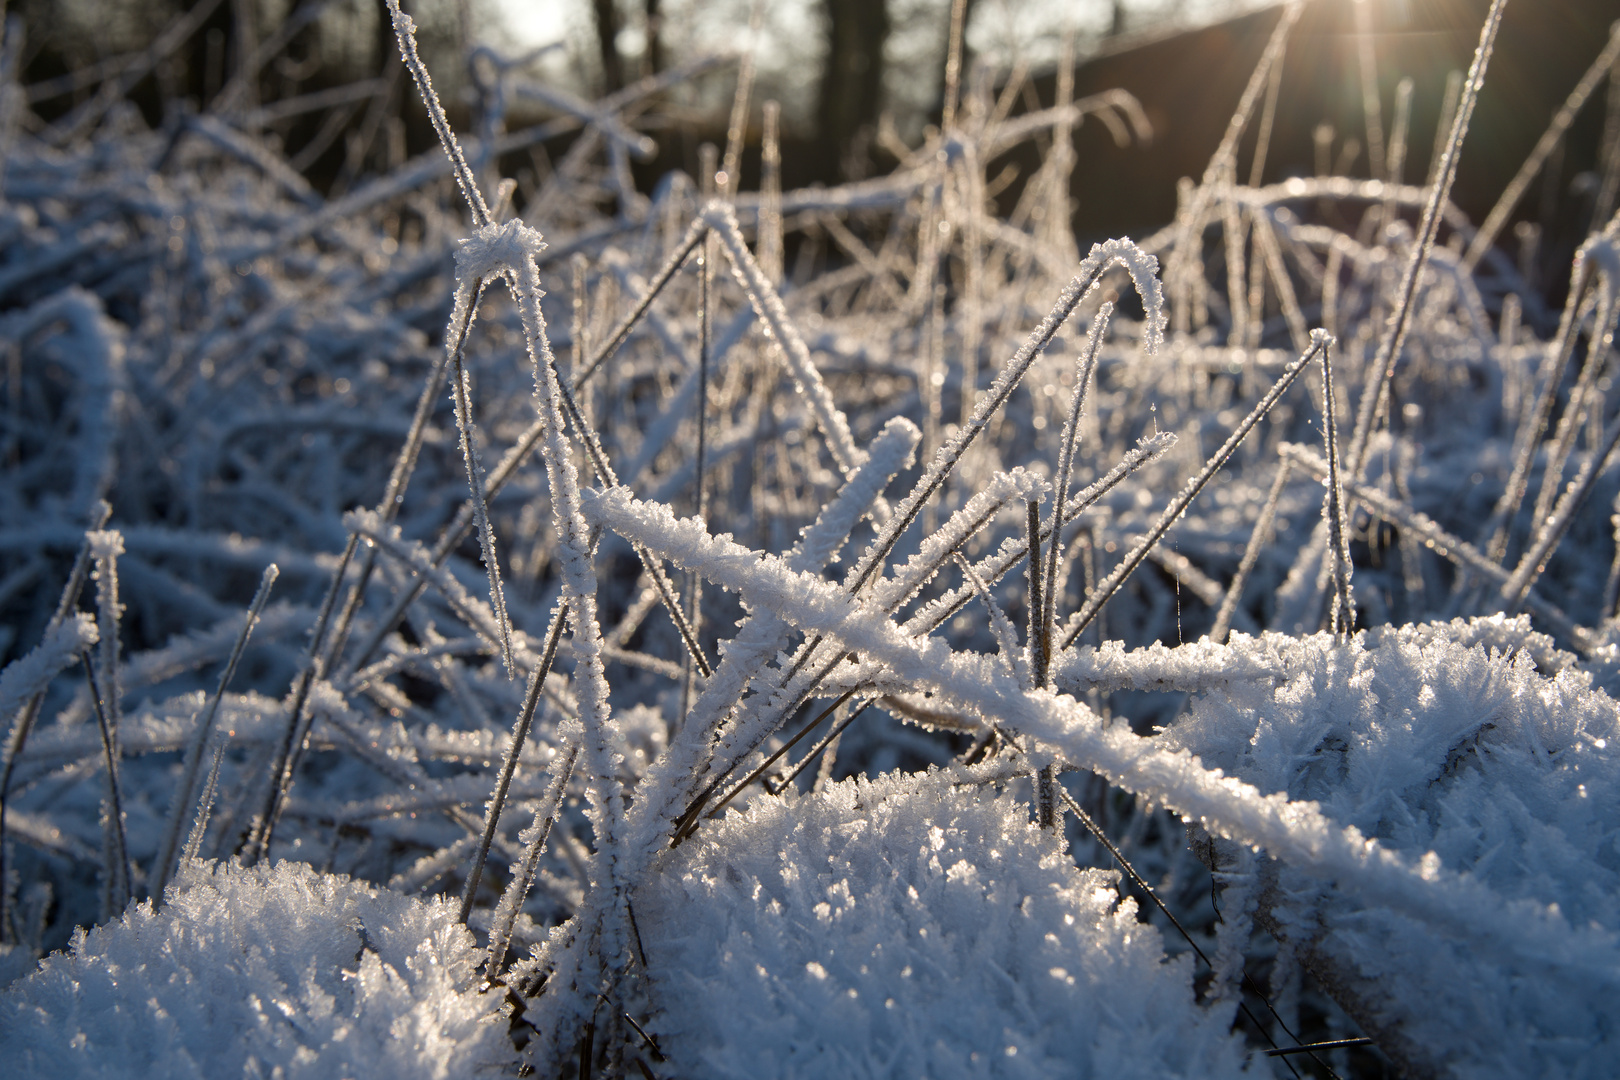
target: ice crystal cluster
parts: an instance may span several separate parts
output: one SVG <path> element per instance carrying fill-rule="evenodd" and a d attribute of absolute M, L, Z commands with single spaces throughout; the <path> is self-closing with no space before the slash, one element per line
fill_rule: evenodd
<path fill-rule="evenodd" d="M 1280 57 L 1301 8 L 1288 5 L 1215 156 L 1160 233 L 1077 247 L 1066 211 L 1078 124 L 1147 137 L 1141 109 L 1123 93 L 1017 110 L 1022 77 L 951 69 L 945 120 L 888 175 L 829 189 L 781 191 L 775 104 L 752 102 L 748 61 L 704 59 L 587 104 L 495 62 L 468 132 L 454 133 L 396 4 L 400 54 L 442 145 L 318 193 L 278 148 L 279 113 L 231 93 L 154 131 L 107 93 L 51 123 L 24 116 L 13 47 L 0 50 L 0 342 L 6 355 L 0 435 L 0 767 L 0 1056 L 8 1076 L 1378 1076 L 1611 1076 L 1620 1068 L 1619 739 L 1613 452 L 1620 438 L 1607 368 L 1620 309 L 1619 125 L 1564 308 L 1549 307 L 1494 242 L 1543 161 L 1534 159 L 1478 229 L 1448 199 L 1502 12 L 1495 2 L 1422 184 L 1405 184 L 1399 115 L 1383 175 L 1259 182 Z M 736 72 L 729 145 L 640 193 L 628 169 L 669 94 Z M 543 177 L 503 178 L 514 153 L 572 128 L 579 134 Z M 999 156 L 1031 143 L 1041 163 L 994 214 Z M 759 190 L 737 191 L 738 153 L 757 115 L 765 144 Z M 1618 34 L 1571 93 L 1573 117 L 1620 55 Z M 544 99 L 556 116 L 508 131 L 507 100 Z"/>

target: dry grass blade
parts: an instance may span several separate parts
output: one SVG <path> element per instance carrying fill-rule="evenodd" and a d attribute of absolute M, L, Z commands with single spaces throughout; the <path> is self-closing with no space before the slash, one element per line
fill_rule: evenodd
<path fill-rule="evenodd" d="M 121 913 L 132 897 L 132 871 L 129 859 L 118 767 L 119 759 L 115 733 L 110 722 L 105 698 L 88 654 L 84 653 L 81 660 L 100 734 L 107 789 L 107 799 L 104 811 L 105 849 L 104 919 Z"/>
<path fill-rule="evenodd" d="M 204 752 L 211 739 L 220 704 L 231 681 L 254 628 L 261 616 L 271 590 L 279 574 L 279 569 L 273 562 L 265 570 L 248 610 L 240 633 L 221 673 L 217 687 L 209 699 L 198 721 L 196 731 L 186 751 L 179 784 L 175 790 L 163 842 L 152 876 L 151 894 L 155 903 L 162 904 L 164 888 L 175 871 L 174 861 L 179 845 L 180 829 L 191 813 L 195 786 Z"/>
<path fill-rule="evenodd" d="M 1590 263 L 1583 250 L 1577 254 L 1573 267 L 1568 298 L 1556 333 L 1545 354 L 1540 392 L 1516 433 L 1514 445 L 1513 468 L 1491 517 L 1494 528 L 1486 548 L 1489 557 L 1498 562 L 1505 557 L 1510 540 L 1512 522 L 1527 492 L 1538 446 L 1551 418 L 1568 363 L 1573 353 L 1581 325 L 1599 301 L 1596 293 L 1587 291 L 1591 270 Z"/>
<path fill-rule="evenodd" d="M 1026 530 L 1028 598 L 1026 639 L 1028 644 L 1031 688 L 1040 688 L 1047 685 L 1050 665 L 1050 626 L 1045 617 L 1046 603 L 1043 591 L 1040 513 L 1038 500 L 1032 499 L 1027 502 L 1027 525 Z M 1055 534 L 1050 547 L 1055 550 L 1058 544 Z"/>
<path fill-rule="evenodd" d="M 850 700 L 857 691 L 851 690 L 846 692 L 815 716 L 779 748 L 766 758 L 764 762 L 719 798 L 705 816 L 712 819 L 718 816 L 732 800 L 754 782 L 762 777 L 805 736 Z M 683 840 L 691 835 L 696 825 L 696 818 L 677 836 Z"/>
<path fill-rule="evenodd" d="M 663 264 L 633 308 L 618 322 L 613 330 L 591 355 L 589 361 L 577 370 L 571 383 L 576 389 L 584 384 L 602 364 L 613 357 L 645 315 L 648 310 L 707 234 L 709 228 L 701 221 L 694 221 L 681 241 Z"/>
<path fill-rule="evenodd" d="M 493 532 L 486 503 L 483 469 L 475 442 L 468 376 L 464 366 L 462 352 L 458 341 L 453 374 L 455 408 L 461 448 L 488 580 L 491 605 L 497 625 L 502 656 L 509 678 L 515 676 L 510 625 Z M 462 298 L 463 303 L 470 303 L 470 298 Z"/>
<path fill-rule="evenodd" d="M 1620 24 L 1611 28 L 1608 41 L 1557 111 L 1548 127 L 1525 160 L 1475 234 L 1464 255 L 1462 264 L 1465 271 L 1472 271 L 1491 248 L 1536 176 L 1542 169 L 1587 101 L 1602 81 L 1610 76 L 1620 56 Z"/>
<path fill-rule="evenodd" d="M 1322 344 L 1323 404 L 1323 434 L 1329 473 L 1323 513 L 1329 525 L 1328 537 L 1331 548 L 1331 569 L 1334 586 L 1334 600 L 1329 619 L 1329 630 L 1344 639 L 1354 630 L 1355 606 L 1351 590 L 1351 564 L 1347 518 L 1340 469 L 1337 430 L 1337 408 L 1332 375 L 1331 338 Z"/>
<path fill-rule="evenodd" d="M 1508 589 L 1514 575 L 1472 545 L 1452 535 L 1426 515 L 1402 505 L 1371 485 L 1350 480 L 1345 486 L 1350 495 L 1370 513 L 1409 530 L 1439 556 L 1503 589 Z M 1593 632 L 1578 625 L 1561 609 L 1528 591 L 1522 594 L 1520 604 L 1557 636 L 1583 654 L 1590 654 L 1597 644 Z M 1327 463 L 1306 448 L 1285 443 L 1278 449 L 1282 455 L 1321 480 L 1329 476 Z M 1514 583 L 1509 594 L 1518 594 L 1521 586 Z"/>
<path fill-rule="evenodd" d="M 1432 252 L 1441 222 L 1441 210 L 1447 202 L 1456 177 L 1461 145 L 1467 132 L 1490 59 L 1507 0 L 1492 0 L 1463 90 L 1436 179 L 1431 189 L 1399 288 L 1396 304 L 1373 361 L 1372 381 L 1362 389 L 1363 396 L 1347 457 L 1348 471 L 1353 477 L 1362 474 L 1373 423 L 1387 400 L 1389 386 L 1409 332 L 1419 283 Z"/>
<path fill-rule="evenodd" d="M 869 698 L 857 707 L 849 711 L 845 718 L 832 726 L 824 737 L 811 747 L 805 754 L 780 780 L 776 785 L 776 789 L 780 790 L 795 782 L 798 776 L 839 740 L 840 736 L 879 699 Z"/>
<path fill-rule="evenodd" d="M 1220 643 L 1226 640 L 1234 613 L 1242 597 L 1243 588 L 1274 528 L 1278 504 L 1289 477 L 1291 463 L 1286 458 L 1279 463 L 1277 472 L 1245 548 L 1239 567 L 1226 591 L 1209 634 L 1211 640 Z"/>
<path fill-rule="evenodd" d="M 1057 483 L 1052 520 L 1046 528 L 1051 540 L 1048 547 L 1045 578 L 1049 585 L 1045 595 L 1041 615 L 1042 633 L 1045 639 L 1045 648 L 1050 651 L 1055 626 L 1058 594 L 1061 590 L 1057 584 L 1062 529 L 1056 519 L 1067 505 L 1075 459 L 1080 440 L 1080 430 L 1100 344 L 1107 331 L 1113 312 L 1113 302 L 1104 301 L 1089 329 L 1086 345 L 1076 366 L 1075 387 L 1060 442 L 1060 450 L 1056 473 Z"/>
<path fill-rule="evenodd" d="M 401 10 L 399 0 L 386 0 L 401 55 L 410 71 L 446 155 L 449 159 L 459 188 L 470 209 L 475 225 L 481 227 L 491 223 L 491 214 L 476 179 L 453 133 L 425 66 L 418 53 L 413 19 Z"/>
<path fill-rule="evenodd" d="M 528 684 L 496 782 L 495 787 L 487 805 L 483 830 L 464 886 L 458 920 L 465 924 L 473 906 L 489 849 L 495 835 L 513 777 L 529 732 L 545 681 L 550 672 L 566 621 L 567 604 L 559 604 L 552 617 L 540 660 L 531 670 Z"/>
<path fill-rule="evenodd" d="M 1209 481 L 1225 464 L 1254 427 L 1267 414 L 1297 377 L 1317 357 L 1325 354 L 1328 339 L 1324 331 L 1313 333 L 1311 348 L 1294 361 L 1244 420 L 1240 422 L 1222 446 L 1208 460 L 1199 474 L 1192 478 L 1166 508 L 1150 531 L 1087 599 L 1084 605 L 1071 620 L 1065 632 L 1062 647 L 1067 649 L 1098 614 L 1102 607 L 1146 557 L 1148 552 L 1180 517 Z"/>
<path fill-rule="evenodd" d="M 578 758 L 579 748 L 576 742 L 560 753 L 560 760 L 554 768 L 552 781 L 536 808 L 534 820 L 529 829 L 522 859 L 515 869 L 492 920 L 485 966 L 486 976 L 493 981 L 501 977 L 515 921 L 530 888 Z"/>
<path fill-rule="evenodd" d="M 1095 821 L 1061 784 L 1054 783 L 1054 792 L 1087 830 L 1109 853 L 1136 886 L 1162 913 L 1203 963 L 1213 971 L 1214 965 L 1195 940 L 1154 890 Z M 1244 985 L 1261 1000 L 1278 1024 L 1298 1043 L 1299 1039 L 1272 1006 L 1269 1000 L 1244 971 L 1243 976 Z M 1247 1005 L 1240 1002 L 1239 1007 L 1255 1029 L 1276 1049 L 1275 1043 L 1265 1026 L 1249 1012 Z M 1332 1076 L 1334 1072 L 1312 1054 L 1313 1059 Z M 1297 1075 L 1290 1064 L 1290 1071 Z"/>

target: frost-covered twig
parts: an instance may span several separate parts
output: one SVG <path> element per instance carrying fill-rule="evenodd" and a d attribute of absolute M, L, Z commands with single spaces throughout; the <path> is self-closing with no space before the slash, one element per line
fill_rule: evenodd
<path fill-rule="evenodd" d="M 744 241 L 733 208 L 717 200 L 704 207 L 702 220 L 721 243 L 736 279 L 787 360 L 801 393 L 805 395 L 834 459 L 847 478 L 865 458 L 854 444 L 845 415 L 835 404 L 812 360 L 802 337 L 792 323 L 775 288 L 767 279 Z"/>
<path fill-rule="evenodd" d="M 726 647 L 720 667 L 691 708 L 665 757 L 652 768 L 646 783 L 650 794 L 632 810 L 633 848 L 638 860 L 649 860 L 668 845 L 667 826 L 677 807 L 695 796 L 708 768 L 714 767 L 718 774 L 708 787 L 711 794 L 747 752 L 770 734 L 765 722 L 731 732 L 718 747 L 710 745 L 760 667 L 787 644 L 789 625 L 772 611 L 762 609 L 746 619 Z M 868 450 L 866 460 L 812 524 L 789 555 L 789 565 L 800 571 L 818 571 L 842 549 L 857 523 L 894 475 L 911 463 L 920 434 L 914 424 L 902 417 L 890 420 Z M 695 820 L 703 805 L 700 799 L 680 817 L 678 828 Z"/>
<path fill-rule="evenodd" d="M 1440 869 L 1428 861 L 1416 866 L 1394 851 L 1332 822 L 1313 806 L 1291 801 L 1283 794 L 1263 796 L 1251 786 L 1202 768 L 1194 758 L 1164 749 L 1118 725 L 1108 725 L 1079 702 L 1044 691 L 1027 691 L 986 658 L 955 653 L 939 640 L 918 641 L 832 585 L 782 568 L 779 561 L 706 534 L 699 522 L 676 521 L 666 508 L 638 503 L 620 488 L 592 498 L 593 514 L 616 531 L 635 538 L 755 604 L 767 604 L 800 627 L 839 640 L 844 648 L 884 665 L 898 677 L 960 703 L 1059 750 L 1071 762 L 1102 773 L 1126 789 L 1147 796 L 1227 837 L 1261 845 L 1305 871 L 1471 940 L 1487 940 L 1529 962 L 1582 973 L 1601 982 L 1614 979 L 1611 959 L 1620 947 L 1608 931 L 1573 927 L 1557 909 L 1524 900 L 1505 901 L 1474 878 Z"/>
<path fill-rule="evenodd" d="M 551 783 L 536 807 L 533 822 L 519 838 L 525 845 L 523 859 L 513 870 L 509 883 L 493 916 L 485 965 L 486 977 L 497 980 L 502 974 L 514 924 L 531 885 L 578 757 L 579 748 L 576 740 L 563 752 L 554 767 Z"/>
<path fill-rule="evenodd" d="M 400 9 L 400 0 L 386 0 L 401 54 L 412 76 L 446 156 L 450 160 L 458 186 L 469 206 L 475 227 L 490 225 L 491 217 L 483 195 L 451 128 L 430 77 L 417 51 L 414 20 Z"/>

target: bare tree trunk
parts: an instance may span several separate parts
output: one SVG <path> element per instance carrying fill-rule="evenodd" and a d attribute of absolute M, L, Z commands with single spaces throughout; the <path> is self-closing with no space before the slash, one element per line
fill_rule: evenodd
<path fill-rule="evenodd" d="M 603 76 L 603 91 L 609 94 L 624 87 L 624 76 L 622 59 L 619 53 L 616 39 L 623 26 L 615 0 L 592 0 Z"/>
<path fill-rule="evenodd" d="M 660 11 L 660 0 L 645 0 L 645 35 L 646 41 L 644 66 L 646 75 L 656 74 L 664 69 L 664 61 L 661 38 L 662 18 Z"/>
<path fill-rule="evenodd" d="M 819 95 L 817 115 L 819 139 L 830 164 L 839 168 L 861 129 L 876 124 L 882 103 L 883 48 L 890 29 L 886 0 L 826 0 L 828 47 Z"/>

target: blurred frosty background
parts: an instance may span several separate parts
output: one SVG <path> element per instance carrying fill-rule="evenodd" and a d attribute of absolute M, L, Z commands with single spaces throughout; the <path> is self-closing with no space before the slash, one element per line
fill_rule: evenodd
<path fill-rule="evenodd" d="M 706 54 L 754 52 L 758 99 L 782 103 L 783 185 L 833 184 L 891 170 L 898 141 L 914 146 L 940 114 L 950 0 L 420 0 L 408 5 L 421 28 L 423 51 L 458 129 L 476 129 L 480 82 L 489 87 L 497 59 L 537 83 L 587 100 Z M 26 31 L 21 70 L 34 123 L 55 120 L 83 102 L 152 42 L 178 34 L 182 41 L 149 66 L 137 65 L 125 92 L 154 127 L 186 110 L 217 110 L 219 95 L 238 96 L 258 107 L 252 125 L 279 141 L 291 165 L 328 197 L 431 146 L 434 134 L 408 87 L 379 0 L 157 0 L 12 0 L 7 9 Z M 998 83 L 1022 65 L 1031 76 L 1015 112 L 1050 99 L 1065 40 L 1073 40 L 1077 94 L 1124 88 L 1142 102 L 1157 138 L 1123 146 L 1095 122 L 1077 133 L 1073 226 L 1084 241 L 1153 230 L 1175 213 L 1177 181 L 1200 174 L 1281 9 L 1255 0 L 968 0 L 966 72 L 979 65 Z M 1401 79 L 1412 79 L 1409 141 L 1425 148 L 1433 142 L 1448 77 L 1466 67 L 1484 0 L 1324 0 L 1309 7 L 1285 60 L 1290 91 L 1280 103 L 1264 181 L 1330 173 L 1375 176 L 1375 149 L 1362 91 L 1364 31 L 1387 129 Z M 1620 0 L 1558 0 L 1509 7 L 1503 33 L 1504 76 L 1482 94 L 1478 127 L 1488 134 L 1467 144 L 1454 201 L 1475 221 L 1485 215 L 1568 91 L 1569 74 L 1590 64 L 1620 9 Z M 1604 111 L 1589 108 L 1578 118 L 1516 217 L 1523 266 L 1551 304 L 1560 303 L 1572 250 L 1589 232 Z M 699 146 L 723 140 L 735 69 L 723 68 L 684 83 L 639 124 L 656 141 L 656 154 L 632 164 L 636 185 L 646 192 L 673 169 L 697 174 Z M 575 137 L 568 131 L 500 164 L 518 183 L 517 210 Z M 509 130 L 557 114 L 554 105 L 521 96 L 503 104 Z M 759 133 L 756 116 L 742 158 L 743 189 L 757 185 Z M 996 197 L 1004 212 L 1015 203 L 1033 161 L 1014 160 L 1017 171 Z M 256 51 L 275 55 L 252 86 L 231 77 Z"/>

